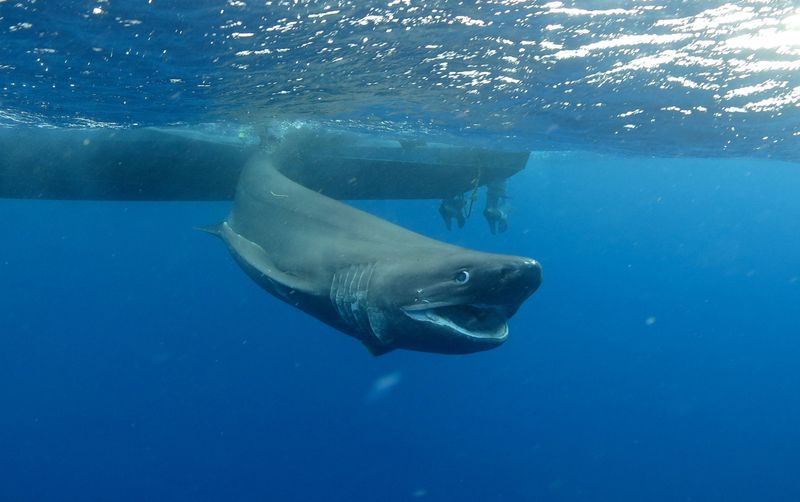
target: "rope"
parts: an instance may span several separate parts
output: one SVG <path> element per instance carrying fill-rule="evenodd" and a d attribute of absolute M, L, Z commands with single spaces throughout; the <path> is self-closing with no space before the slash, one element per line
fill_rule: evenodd
<path fill-rule="evenodd" d="M 477 175 L 474 179 L 473 189 L 472 189 L 466 213 L 466 219 L 470 217 L 472 212 L 473 206 L 478 199 L 478 192 L 480 184 L 480 180 L 482 176 L 482 168 L 478 166 L 478 171 Z"/>

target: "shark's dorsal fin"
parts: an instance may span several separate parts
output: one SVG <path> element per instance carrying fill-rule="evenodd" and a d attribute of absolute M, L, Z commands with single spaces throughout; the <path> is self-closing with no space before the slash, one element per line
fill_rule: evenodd
<path fill-rule="evenodd" d="M 217 236 L 218 237 L 222 237 L 222 232 L 221 228 L 223 224 L 219 222 L 218 224 L 199 226 L 193 227 L 195 230 Z"/>

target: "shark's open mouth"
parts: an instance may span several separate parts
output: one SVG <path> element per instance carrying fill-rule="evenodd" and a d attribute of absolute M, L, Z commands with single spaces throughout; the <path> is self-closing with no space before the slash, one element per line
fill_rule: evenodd
<path fill-rule="evenodd" d="M 498 307 L 484 305 L 465 304 L 461 305 L 451 305 L 422 308 L 418 306 L 403 309 L 406 315 L 417 321 L 433 323 L 444 328 L 448 328 L 460 334 L 475 338 L 501 340 L 506 338 L 508 334 L 507 318 Z"/>

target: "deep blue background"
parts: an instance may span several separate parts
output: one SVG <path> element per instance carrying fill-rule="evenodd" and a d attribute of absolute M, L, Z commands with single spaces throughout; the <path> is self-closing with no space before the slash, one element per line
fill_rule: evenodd
<path fill-rule="evenodd" d="M 508 234 L 492 238 L 478 216 L 461 232 L 446 233 L 431 202 L 361 204 L 386 217 L 439 238 L 478 248 L 533 256 L 544 264 L 545 283 L 513 319 L 509 341 L 494 351 L 459 357 L 397 351 L 374 359 L 357 343 L 266 295 L 237 268 L 222 243 L 191 228 L 222 219 L 228 204 L 176 204 L 0 201 L 5 229 L 0 244 L 0 500 L 365 500 L 740 501 L 800 499 L 800 377 L 796 366 L 800 356 L 800 232 L 800 172 L 794 164 L 747 160 L 674 160 L 554 153 L 534 155 L 527 169 L 511 181 L 514 210 Z M 371 390 L 376 381 L 388 375 L 398 382 L 381 392 Z"/>

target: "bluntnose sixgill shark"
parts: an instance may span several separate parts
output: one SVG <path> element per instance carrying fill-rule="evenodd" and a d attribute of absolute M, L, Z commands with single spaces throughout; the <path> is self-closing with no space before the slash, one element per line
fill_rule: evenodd
<path fill-rule="evenodd" d="M 473 251 L 427 238 L 306 188 L 284 176 L 268 154 L 256 154 L 242 171 L 232 209 L 225 221 L 209 230 L 222 238 L 239 264 L 251 278 L 273 295 L 337 329 L 358 339 L 376 356 L 397 348 L 452 354 L 472 353 L 500 346 L 508 336 L 508 320 L 542 282 L 541 266 L 534 259 Z"/>

